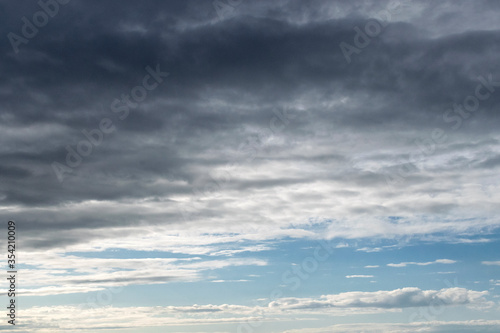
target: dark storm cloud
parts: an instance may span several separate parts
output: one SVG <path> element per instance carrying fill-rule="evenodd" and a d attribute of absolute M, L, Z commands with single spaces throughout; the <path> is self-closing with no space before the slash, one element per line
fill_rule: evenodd
<path fill-rule="evenodd" d="M 211 2 L 199 1 L 98 2 L 73 0 L 59 8 L 59 12 L 15 53 L 7 37 L 3 39 L 0 67 L 1 133 L 0 201 L 4 206 L 48 207 L 91 200 L 116 202 L 187 195 L 210 178 L 210 174 L 227 165 L 237 165 L 223 191 L 282 188 L 324 181 L 338 181 L 344 188 L 336 188 L 358 194 L 361 189 L 386 188 L 387 174 L 396 172 L 408 153 L 417 149 L 414 140 L 428 139 L 435 127 L 445 130 L 450 140 L 439 145 L 429 159 L 465 152 L 462 160 L 455 156 L 439 166 L 416 167 L 404 180 L 408 186 L 429 185 L 442 172 L 464 167 L 496 169 L 499 156 L 495 153 L 500 95 L 498 61 L 500 38 L 497 27 L 486 29 L 478 22 L 466 17 L 459 31 L 450 30 L 458 18 L 452 7 L 424 1 L 401 7 L 377 36 L 347 63 L 339 45 L 343 42 L 355 45 L 356 27 L 362 27 L 390 3 L 363 1 L 313 1 L 243 2 L 227 19 L 220 19 Z M 110 118 L 117 130 L 103 136 L 103 141 L 59 182 L 50 164 L 56 162 L 66 165 L 67 145 L 76 149 L 78 142 L 86 139 L 81 130 L 97 129 L 102 118 Z M 122 120 L 111 109 L 112 102 L 142 83 L 149 66 L 171 74 Z M 75 217 L 51 220 L 50 215 L 40 215 L 39 220 L 25 212 L 24 218 L 33 230 L 68 224 L 83 227 L 137 224 L 141 214 L 126 218 L 116 212 L 102 219 Z M 457 103 L 462 103 L 488 75 L 492 77 L 494 91 L 456 132 L 442 116 Z M 21 34 L 22 16 L 29 18 L 40 9 L 37 4 L 2 3 L 0 32 L 4 37 L 10 32 Z M 287 108 L 295 115 L 280 132 L 268 137 L 262 135 L 276 115 L 272 110 Z M 448 201 L 426 205 L 429 214 L 450 211 L 456 206 Z M 247 168 L 258 168 L 267 164 L 273 174 L 249 179 Z M 479 0 L 477 13 L 498 12 L 498 3 Z M 253 139 L 256 154 L 251 158 L 237 148 Z M 280 164 L 305 166 L 303 173 L 275 167 Z M 479 159 L 473 161 L 465 151 L 485 150 Z M 165 223 L 176 219 L 176 215 L 163 213 Z M 394 197 L 395 193 L 380 191 L 380 198 Z M 371 210 L 355 205 L 353 213 Z M 415 192 L 436 193 L 437 189 L 427 188 Z M 204 211 L 210 216 L 217 215 L 217 210 Z M 373 204 L 375 211 L 390 211 Z M 166 200 L 164 205 L 175 205 L 175 200 Z M 457 2 L 457 9 L 468 5 L 464 2 Z M 148 218 L 153 223 L 160 219 L 153 215 Z M 306 166 L 313 166 L 321 171 L 309 171 Z M 471 148 L 471 137 L 479 138 Z M 352 137 L 340 141 L 337 135 Z"/>

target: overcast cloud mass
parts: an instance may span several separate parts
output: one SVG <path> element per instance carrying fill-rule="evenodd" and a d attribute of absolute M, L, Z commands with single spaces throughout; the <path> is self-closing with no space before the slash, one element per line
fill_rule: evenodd
<path fill-rule="evenodd" d="M 0 58 L 0 205 L 3 221 L 16 220 L 19 279 L 17 332 L 291 332 L 497 332 L 500 328 L 500 204 L 500 70 L 497 62 L 500 51 L 500 1 L 369 1 L 283 0 L 147 1 L 43 0 L 30 2 L 0 1 Z M 14 331 L 5 318 L 1 330 Z"/>

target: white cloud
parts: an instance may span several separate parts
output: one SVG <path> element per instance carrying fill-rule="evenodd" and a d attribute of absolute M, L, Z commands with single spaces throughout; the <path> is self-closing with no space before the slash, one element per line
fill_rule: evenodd
<path fill-rule="evenodd" d="M 20 295 L 39 296 L 85 292 L 101 290 L 107 287 L 119 287 L 137 284 L 161 284 L 176 281 L 194 281 L 202 278 L 202 273 L 209 270 L 238 266 L 267 266 L 267 261 L 261 259 L 247 258 L 232 258 L 213 260 L 202 260 L 198 257 L 186 258 L 145 258 L 137 259 L 123 258 L 119 259 L 91 258 L 45 252 L 29 252 L 24 255 L 23 263 L 35 267 L 35 269 L 23 269 L 23 285 L 27 288 L 20 290 Z"/>
<path fill-rule="evenodd" d="M 346 278 L 372 278 L 375 276 L 371 275 L 347 275 Z"/>
<path fill-rule="evenodd" d="M 349 324 L 342 324 L 321 328 L 312 328 L 287 330 L 282 333 L 359 333 L 363 332 L 378 333 L 412 333 L 416 332 L 427 333 L 467 333 L 474 332 L 495 333 L 500 331 L 500 320 L 472 320 L 470 321 L 457 321 L 449 322 L 437 321 L 406 323 L 371 323 Z"/>
<path fill-rule="evenodd" d="M 482 305 L 489 306 L 490 304 L 484 297 L 489 293 L 486 291 L 479 292 L 460 288 L 452 288 L 437 290 L 422 290 L 418 288 L 409 287 L 390 291 L 362 292 L 349 292 L 331 295 L 324 295 L 316 299 L 310 298 L 284 298 L 271 302 L 268 306 L 291 310 L 313 310 L 333 308 L 367 308 L 398 309 L 410 307 L 416 307 L 427 306 L 440 302 L 444 305 Z"/>
<path fill-rule="evenodd" d="M 392 267 L 405 267 L 408 265 L 412 265 L 425 266 L 435 264 L 453 264 L 457 262 L 458 261 L 447 259 L 440 259 L 430 262 L 404 262 L 396 264 L 394 263 L 387 264 L 387 266 Z"/>
<path fill-rule="evenodd" d="M 495 280 L 491 279 L 490 282 L 492 284 L 496 286 L 500 286 L 500 280 Z"/>
<path fill-rule="evenodd" d="M 379 268 L 379 265 L 366 265 L 368 266 L 363 266 L 366 268 Z"/>
<path fill-rule="evenodd" d="M 238 280 L 213 280 L 209 282 L 216 283 L 221 283 L 238 282 L 248 282 L 251 280 L 240 279 Z"/>
<path fill-rule="evenodd" d="M 465 244 L 482 243 L 488 243 L 493 241 L 492 239 L 482 238 L 469 239 L 465 238 L 457 238 L 457 239 L 451 242 L 451 243 L 460 244 Z"/>
<path fill-rule="evenodd" d="M 500 261 L 483 261 L 482 264 L 487 265 L 495 265 L 500 266 Z"/>
<path fill-rule="evenodd" d="M 383 249 L 379 247 L 372 248 L 366 247 L 362 247 L 364 248 L 360 248 L 355 251 L 358 251 L 370 253 L 373 252 L 379 252 Z"/>
<path fill-rule="evenodd" d="M 189 306 L 141 307 L 115 307 L 109 306 L 104 309 L 69 306 L 34 307 L 23 310 L 23 324 L 27 327 L 44 333 L 69 332 L 81 331 L 88 332 L 95 332 L 106 328 L 113 329 L 142 329 L 146 327 L 157 327 L 179 325 L 190 325 L 221 324 L 226 323 L 235 324 L 243 320 L 261 320 L 255 316 L 254 308 L 234 305 L 195 305 Z M 232 312 L 238 315 L 234 317 L 221 316 L 218 314 L 231 314 Z"/>

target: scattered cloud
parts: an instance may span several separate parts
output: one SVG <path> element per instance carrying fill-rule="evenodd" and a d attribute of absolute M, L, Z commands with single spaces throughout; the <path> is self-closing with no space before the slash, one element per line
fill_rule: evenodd
<path fill-rule="evenodd" d="M 492 280 L 494 279 L 490 280 L 490 283 L 496 286 L 500 286 L 500 280 Z"/>

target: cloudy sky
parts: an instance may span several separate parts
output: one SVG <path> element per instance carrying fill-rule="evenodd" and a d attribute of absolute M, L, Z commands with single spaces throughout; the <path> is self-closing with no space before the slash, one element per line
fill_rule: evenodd
<path fill-rule="evenodd" d="M 1 60 L 0 65 L 0 210 L 3 221 L 16 220 L 18 255 L 18 316 L 15 332 L 165 332 L 214 333 L 493 332 L 500 331 L 500 117 L 500 72 L 497 59 L 500 51 L 500 1 L 376 1 L 276 0 L 154 1 L 43 0 L 39 1 L 0 1 Z M 14 332 L 4 318 L 0 329 Z"/>

